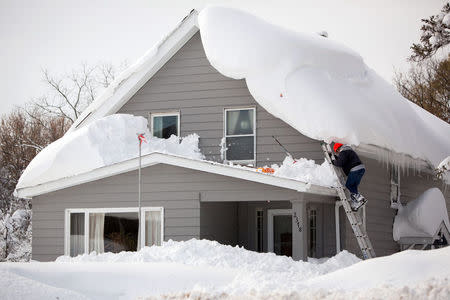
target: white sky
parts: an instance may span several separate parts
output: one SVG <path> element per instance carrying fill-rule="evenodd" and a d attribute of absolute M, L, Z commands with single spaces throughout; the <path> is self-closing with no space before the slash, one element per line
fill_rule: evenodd
<path fill-rule="evenodd" d="M 395 68 L 406 69 L 406 59 L 410 54 L 409 46 L 419 40 L 420 19 L 438 13 L 444 4 L 444 0 L 327 0 L 315 1 L 293 0 L 260 1 L 244 0 L 215 1 L 207 0 L 129 0 L 125 1 L 111 0 L 79 0 L 75 1 L 49 0 L 0 0 L 0 115 L 10 112 L 13 108 L 45 93 L 41 70 L 44 68 L 55 74 L 67 72 L 80 66 L 82 62 L 93 64 L 100 62 L 110 62 L 117 65 L 126 60 L 131 64 L 156 43 L 168 32 L 193 8 L 200 9 L 207 4 L 222 4 L 246 10 L 271 22 L 297 31 L 316 32 L 322 30 L 328 31 L 330 38 L 340 41 L 360 53 L 370 67 L 376 70 L 383 77 L 391 83 Z"/>

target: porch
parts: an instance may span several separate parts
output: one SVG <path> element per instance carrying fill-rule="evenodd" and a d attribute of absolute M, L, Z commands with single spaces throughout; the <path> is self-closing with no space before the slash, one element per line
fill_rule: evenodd
<path fill-rule="evenodd" d="M 200 238 L 218 241 L 223 244 L 243 247 L 248 250 L 259 252 L 272 252 L 278 255 L 289 256 L 296 260 L 304 260 L 308 257 L 320 258 L 333 256 L 337 253 L 336 242 L 335 204 L 333 198 L 306 194 L 299 194 L 305 199 L 265 201 L 200 201 Z"/>

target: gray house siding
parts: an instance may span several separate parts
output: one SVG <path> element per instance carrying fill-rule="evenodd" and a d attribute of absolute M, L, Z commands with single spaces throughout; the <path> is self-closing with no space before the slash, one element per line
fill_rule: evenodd
<path fill-rule="evenodd" d="M 238 217 L 238 202 L 202 202 L 200 205 L 201 212 L 200 227 L 200 238 L 202 239 L 215 240 L 222 244 L 236 246 L 238 243 L 239 230 Z"/>
<path fill-rule="evenodd" d="M 224 128 L 224 108 L 237 107 L 256 107 L 256 157 L 258 167 L 282 162 L 286 154 L 272 138 L 273 134 L 297 157 L 304 157 L 323 162 L 323 156 L 319 143 L 302 135 L 281 120 L 273 116 L 260 106 L 251 96 L 244 80 L 236 80 L 225 77 L 216 71 L 207 60 L 201 41 L 200 34 L 197 33 L 117 112 L 126 113 L 148 117 L 150 113 L 180 110 L 180 125 L 181 137 L 196 132 L 200 137 L 200 147 L 208 160 L 221 161 L 220 152 L 220 144 Z"/>
<path fill-rule="evenodd" d="M 267 185 L 173 166 L 160 164 L 142 169 L 143 191 L 143 199 L 142 206 L 164 206 L 164 239 L 183 240 L 195 238 L 215 236 L 224 242 L 237 245 L 239 236 L 237 226 L 238 214 L 236 201 L 254 201 L 254 199 L 267 199 L 268 195 L 278 195 L 273 201 L 281 199 L 288 201 L 295 198 L 297 192 Z M 52 260 L 59 256 L 64 254 L 64 213 L 67 208 L 100 208 L 137 207 L 137 170 L 49 193 L 33 198 L 33 229 L 32 252 L 33 259 L 43 261 Z M 220 199 L 210 198 L 217 203 L 201 203 L 200 201 L 210 194 L 215 195 L 223 195 Z M 215 228 L 212 224 L 221 225 L 221 228 Z M 322 197 L 325 201 L 328 197 Z"/>

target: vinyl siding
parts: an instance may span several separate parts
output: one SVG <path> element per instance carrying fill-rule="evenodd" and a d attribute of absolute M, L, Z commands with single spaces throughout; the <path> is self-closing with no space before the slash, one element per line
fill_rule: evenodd
<path fill-rule="evenodd" d="M 275 163 L 281 163 L 286 154 L 272 138 L 274 134 L 295 157 L 308 157 L 322 162 L 323 156 L 319 143 L 302 135 L 281 120 L 273 116 L 260 106 L 253 98 L 249 92 L 245 80 L 235 80 L 224 76 L 217 72 L 208 62 L 201 41 L 200 34 L 196 33 L 119 111 L 119 113 L 127 113 L 142 116 L 148 118 L 150 113 L 180 110 L 180 127 L 181 137 L 196 132 L 200 137 L 200 148 L 208 160 L 221 161 L 220 150 L 220 143 L 223 136 L 224 124 L 224 108 L 239 107 L 256 107 L 256 157 L 258 166 L 269 165 Z"/>
<path fill-rule="evenodd" d="M 226 242 L 236 245 L 238 235 L 236 226 L 238 217 L 236 201 L 254 201 L 254 199 L 266 199 L 268 194 L 277 195 L 277 199 L 288 201 L 296 198 L 298 193 L 293 191 L 229 177 L 166 165 L 160 164 L 142 169 L 142 177 L 143 187 L 142 206 L 164 206 L 165 230 L 164 239 L 183 240 L 210 235 L 214 235 Z M 33 231 L 32 250 L 33 260 L 52 260 L 64 253 L 64 213 L 66 208 L 92 208 L 137 207 L 137 171 L 133 171 L 39 196 L 33 198 Z M 229 212 L 221 217 L 219 223 L 214 223 L 224 228 L 211 228 L 212 216 L 201 215 L 202 208 L 205 214 L 219 215 L 223 209 Z M 217 195 L 223 195 L 219 204 L 211 203 L 200 203 L 200 199 L 205 199 L 209 193 Z"/>

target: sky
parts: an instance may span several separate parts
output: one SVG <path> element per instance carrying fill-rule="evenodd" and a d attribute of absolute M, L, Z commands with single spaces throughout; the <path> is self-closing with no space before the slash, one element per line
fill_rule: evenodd
<path fill-rule="evenodd" d="M 445 1 L 441 0 L 327 0 L 315 1 L 293 0 L 262 1 L 244 0 L 131 0 L 124 1 L 111 0 L 0 0 L 0 115 L 6 114 L 34 98 L 44 95 L 47 89 L 42 79 L 42 69 L 59 76 L 78 68 L 83 63 L 94 65 L 100 63 L 110 63 L 118 65 L 125 61 L 131 64 L 161 39 L 193 8 L 199 10 L 209 4 L 216 4 L 240 8 L 250 12 L 272 23 L 300 32 L 310 32 L 327 31 L 330 39 L 336 40 L 352 48 L 361 54 L 367 64 L 389 82 L 393 81 L 394 69 L 406 70 L 408 66 L 406 59 L 410 54 L 410 46 L 419 40 L 421 20 L 439 12 Z"/>

